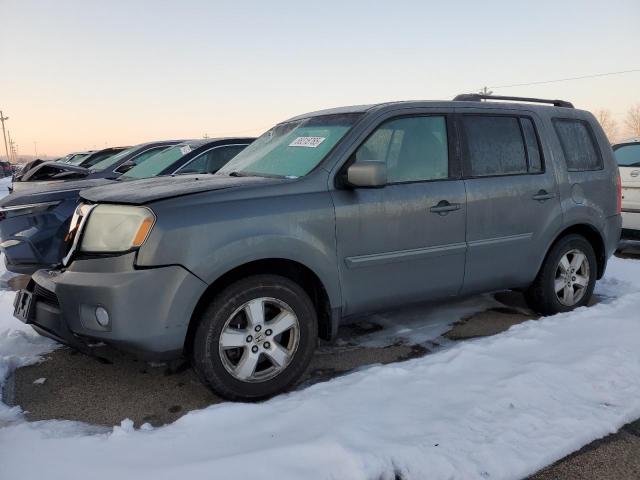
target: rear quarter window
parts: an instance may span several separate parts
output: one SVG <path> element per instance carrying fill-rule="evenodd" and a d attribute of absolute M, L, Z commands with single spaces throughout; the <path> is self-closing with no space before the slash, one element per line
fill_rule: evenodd
<path fill-rule="evenodd" d="M 602 158 L 598 150 L 593 133 L 587 122 L 581 120 L 565 119 L 561 119 L 555 118 L 553 122 L 554 127 L 559 139 L 564 156 L 568 171 L 578 172 L 583 171 L 591 171 L 603 169 L 603 163 Z"/>
<path fill-rule="evenodd" d="M 640 143 L 635 144 L 626 145 L 619 147 L 614 150 L 615 157 L 617 162 L 620 167 L 640 167 Z"/>

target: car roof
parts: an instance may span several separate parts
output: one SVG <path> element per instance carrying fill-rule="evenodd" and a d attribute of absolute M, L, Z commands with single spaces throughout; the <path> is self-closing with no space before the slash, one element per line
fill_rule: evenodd
<path fill-rule="evenodd" d="M 256 137 L 218 137 L 214 138 L 196 139 L 187 140 L 175 145 L 188 145 L 195 149 L 200 147 L 219 142 L 233 142 L 250 143 L 254 141 Z"/>
<path fill-rule="evenodd" d="M 543 112 L 553 112 L 557 114 L 559 111 L 566 112 L 585 112 L 578 109 L 522 102 L 494 101 L 445 100 L 404 100 L 360 105 L 346 106 L 315 111 L 295 116 L 282 123 L 318 116 L 327 115 L 358 113 L 366 113 L 375 111 L 394 110 L 400 108 L 440 107 L 445 108 L 473 108 L 538 111 Z"/>
<path fill-rule="evenodd" d="M 611 146 L 614 147 L 624 145 L 632 144 L 636 143 L 640 143 L 640 137 L 635 137 L 627 139 L 615 143 Z"/>

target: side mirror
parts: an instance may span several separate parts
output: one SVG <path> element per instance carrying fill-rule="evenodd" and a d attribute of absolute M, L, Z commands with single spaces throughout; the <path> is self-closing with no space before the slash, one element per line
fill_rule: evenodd
<path fill-rule="evenodd" d="M 119 173 L 125 173 L 130 170 L 137 165 L 134 161 L 126 161 L 115 170 Z"/>
<path fill-rule="evenodd" d="M 387 168 L 385 163 L 377 161 L 361 161 L 351 165 L 347 170 L 347 180 L 348 184 L 355 187 L 374 188 L 379 188 L 385 186 L 387 183 Z"/>

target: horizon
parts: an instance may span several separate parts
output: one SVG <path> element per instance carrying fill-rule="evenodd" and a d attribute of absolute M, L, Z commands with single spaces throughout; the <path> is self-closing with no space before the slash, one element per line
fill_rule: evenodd
<path fill-rule="evenodd" d="M 288 0 L 277 11 L 259 2 L 217 6 L 203 1 L 191 1 L 174 8 L 171 2 L 134 1 L 104 4 L 67 0 L 50 4 L 44 1 L 20 2 L 12 0 L 2 2 L 3 28 L 0 32 L 0 56 L 3 66 L 10 66 L 0 80 L 0 109 L 9 119 L 5 126 L 18 146 L 19 156 L 61 156 L 69 152 L 135 144 L 154 139 L 258 135 L 279 121 L 304 112 L 337 106 L 419 98 L 448 100 L 460 93 L 476 92 L 487 86 L 494 94 L 565 99 L 588 111 L 609 110 L 622 131 L 627 108 L 640 103 L 640 71 L 596 77 L 592 75 L 640 69 L 630 37 L 640 39 L 637 27 L 640 16 L 640 2 L 623 0 L 603 5 L 596 1 L 555 3 L 548 0 L 520 7 L 514 20 L 510 1 L 491 1 L 478 11 L 472 1 L 438 6 L 407 0 L 382 8 L 363 1 L 301 6 Z M 588 78 L 515 86 L 583 76 Z M 4 145 L 0 145 L 0 157 L 5 158 Z"/>

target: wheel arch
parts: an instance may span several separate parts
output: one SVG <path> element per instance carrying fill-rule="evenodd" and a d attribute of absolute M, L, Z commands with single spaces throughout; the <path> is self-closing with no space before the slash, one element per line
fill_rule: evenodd
<path fill-rule="evenodd" d="M 605 245 L 603 235 L 594 225 L 587 223 L 577 223 L 565 228 L 556 235 L 547 248 L 544 255 L 539 264 L 538 270 L 542 267 L 543 263 L 553 246 L 561 239 L 571 234 L 577 234 L 583 236 L 592 246 L 596 255 L 597 269 L 597 279 L 601 279 L 604 274 L 607 259 Z"/>
<path fill-rule="evenodd" d="M 209 285 L 201 296 L 196 305 L 190 319 L 184 346 L 185 353 L 190 352 L 193 340 L 201 315 L 216 293 L 238 280 L 252 275 L 265 274 L 281 275 L 299 284 L 310 297 L 315 306 L 318 318 L 318 333 L 321 339 L 332 340 L 336 334 L 339 317 L 339 306 L 331 296 L 320 276 L 312 269 L 298 261 L 286 258 L 262 258 L 237 265 L 229 269 L 213 281 Z"/>

